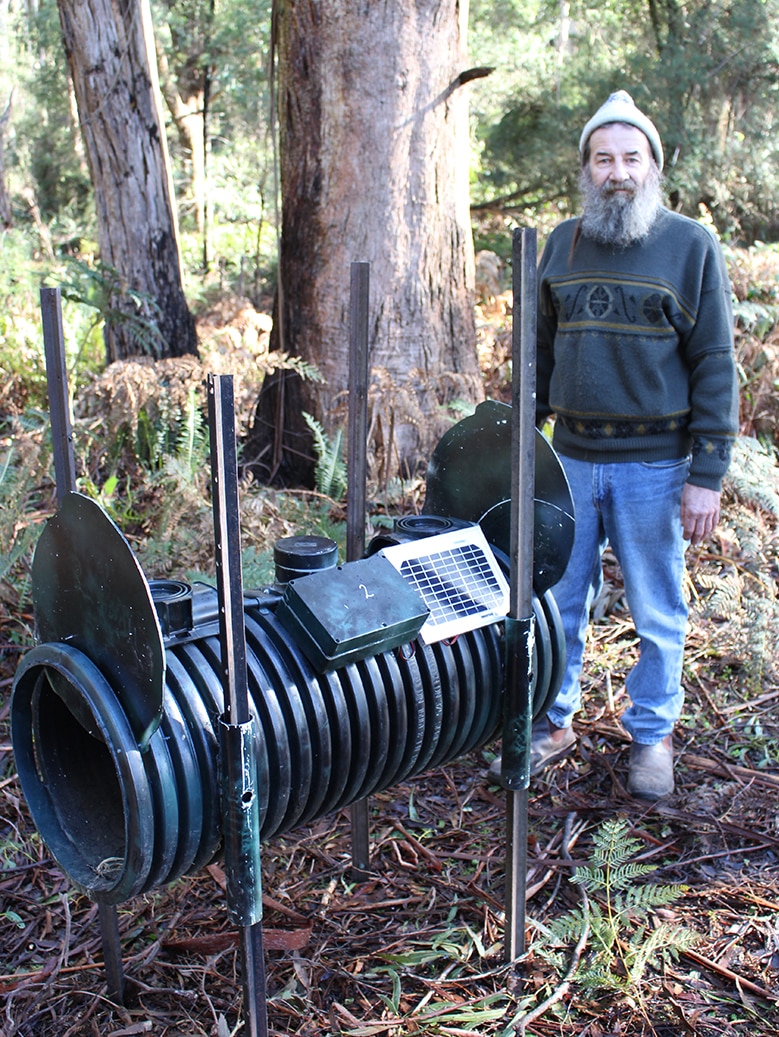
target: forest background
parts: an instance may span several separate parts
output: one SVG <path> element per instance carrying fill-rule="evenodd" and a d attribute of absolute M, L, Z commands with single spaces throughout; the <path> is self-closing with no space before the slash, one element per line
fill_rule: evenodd
<path fill-rule="evenodd" d="M 581 126 L 612 90 L 626 87 L 663 130 L 670 205 L 708 224 L 721 239 L 733 281 L 741 397 L 741 431 L 719 531 L 689 563 L 693 616 L 679 796 L 668 808 L 637 814 L 619 783 L 625 743 L 619 729 L 620 681 L 636 651 L 617 568 L 611 567 L 589 652 L 592 709 L 579 728 L 591 755 L 559 770 L 532 796 L 532 980 L 523 986 L 500 964 L 501 918 L 500 796 L 482 782 L 489 751 L 377 800 L 373 808 L 375 877 L 362 892 L 348 882 L 348 834 L 341 818 L 277 842 L 266 853 L 270 925 L 293 927 L 270 958 L 271 1022 L 274 1034 L 517 1034 L 523 1015 L 542 1007 L 526 1032 L 542 1034 L 775 1034 L 779 962 L 777 643 L 779 300 L 779 169 L 775 111 L 779 82 L 779 1 L 556 3 L 471 0 L 468 29 L 469 177 L 471 222 L 476 255 L 475 342 L 484 394 L 506 400 L 511 377 L 510 245 L 515 226 L 536 226 L 540 236 L 577 206 L 576 145 Z M 270 351 L 281 230 L 271 46 L 274 5 L 233 0 L 153 3 L 151 10 L 179 232 L 183 292 L 196 329 L 197 354 L 154 356 L 154 319 L 134 321 L 111 305 L 118 276 L 100 254 L 94 186 L 84 148 L 56 5 L 1 0 L 0 23 L 0 687 L 0 961 L 5 1033 L 30 1037 L 84 1033 L 225 1034 L 235 1022 L 240 986 L 217 868 L 122 909 L 120 920 L 134 991 L 125 1008 L 107 1005 L 100 986 L 100 950 L 92 906 L 67 888 L 32 826 L 16 776 L 7 727 L 13 670 L 34 639 L 29 568 L 37 534 L 56 508 L 38 292 L 42 285 L 61 287 L 79 488 L 99 501 L 129 538 L 147 574 L 191 578 L 214 572 L 202 382 L 206 370 L 235 375 L 242 434 L 249 434 L 265 375 L 279 369 Z M 275 488 L 246 472 L 241 501 L 244 578 L 249 585 L 272 579 L 272 544 L 278 537 L 306 530 L 345 540 L 342 430 L 323 413 L 311 418 L 316 486 Z M 603 844 L 603 821 L 625 818 L 641 859 L 657 869 L 658 899 L 629 896 L 599 953 L 581 917 L 555 936 L 551 924 L 596 877 L 580 873 L 571 893 L 559 878 Z M 376 464 L 370 472 L 370 530 L 421 506 L 429 443 L 473 403 L 456 397 L 426 413 L 390 379 L 372 395 L 372 429 L 404 419 L 426 425 L 416 468 Z M 111 364 L 105 333 L 118 324 L 129 331 L 129 356 Z M 283 362 L 304 379 L 317 380 L 316 364 L 290 355 Z"/>

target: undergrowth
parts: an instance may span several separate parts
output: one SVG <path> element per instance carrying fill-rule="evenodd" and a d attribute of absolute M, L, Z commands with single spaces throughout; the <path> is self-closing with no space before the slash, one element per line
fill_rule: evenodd
<path fill-rule="evenodd" d="M 694 943 L 695 935 L 681 927 L 658 921 L 652 914 L 653 909 L 666 908 L 683 894 L 684 886 L 646 883 L 644 879 L 657 867 L 634 859 L 645 847 L 631 832 L 631 825 L 624 819 L 609 819 L 594 832 L 591 864 L 576 867 L 570 881 L 580 889 L 580 905 L 546 924 L 535 952 L 554 966 L 561 978 L 569 967 L 564 951 L 576 945 L 576 956 L 569 974 L 570 982 L 588 997 L 610 991 L 637 997 L 648 970 L 657 969 Z"/>

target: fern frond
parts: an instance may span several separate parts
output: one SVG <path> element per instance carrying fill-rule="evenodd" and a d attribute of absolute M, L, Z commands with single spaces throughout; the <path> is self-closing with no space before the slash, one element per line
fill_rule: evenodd
<path fill-rule="evenodd" d="M 646 969 L 685 945 L 689 937 L 682 931 L 664 925 L 652 930 L 643 920 L 652 908 L 666 905 L 679 897 L 685 888 L 666 884 L 653 885 L 644 882 L 645 876 L 655 869 L 651 864 L 633 859 L 644 846 L 631 832 L 630 824 L 624 819 L 608 819 L 593 834 L 592 864 L 576 869 L 571 880 L 582 889 L 582 904 L 545 926 L 545 944 L 559 957 L 560 948 L 587 935 L 590 951 L 579 963 L 572 980 L 587 994 L 607 990 L 625 991 L 639 985 Z M 538 954 L 544 954 L 543 943 Z"/>
<path fill-rule="evenodd" d="M 635 932 L 629 943 L 628 966 L 628 979 L 635 987 L 640 984 L 647 969 L 660 963 L 678 959 L 679 952 L 691 948 L 699 938 L 697 933 L 683 927 L 672 927 L 664 923 L 648 931 L 643 927 Z"/>
<path fill-rule="evenodd" d="M 270 373 L 280 370 L 287 370 L 292 371 L 299 375 L 302 379 L 317 383 L 323 383 L 325 378 L 314 364 L 303 359 L 283 352 L 274 351 L 260 358 L 259 366 L 263 373 Z"/>
<path fill-rule="evenodd" d="M 575 979 L 578 984 L 587 995 L 596 995 L 609 990 L 621 990 L 624 986 L 624 981 L 622 977 L 612 971 L 609 961 L 601 956 L 596 956 L 585 961 L 576 972 Z"/>
<path fill-rule="evenodd" d="M 341 457 L 342 430 L 338 430 L 331 444 L 321 425 L 310 413 L 303 412 L 303 417 L 313 436 L 316 457 L 315 476 L 317 488 L 324 495 L 341 500 L 347 488 L 347 475 L 346 466 Z"/>
<path fill-rule="evenodd" d="M 607 819 L 593 835 L 592 864 L 584 868 L 576 869 L 571 880 L 578 883 L 590 883 L 586 888 L 594 890 L 605 887 L 606 882 L 614 882 L 614 872 L 642 849 L 642 844 L 637 838 L 631 835 L 628 823 L 623 819 Z"/>
<path fill-rule="evenodd" d="M 209 446 L 208 435 L 204 414 L 200 406 L 197 389 L 193 386 L 189 390 L 186 406 L 183 411 L 176 444 L 176 457 L 183 469 L 189 472 L 190 479 L 194 480 L 206 463 Z"/>
<path fill-rule="evenodd" d="M 548 922 L 546 928 L 548 939 L 554 945 L 560 946 L 575 942 L 588 923 L 595 930 L 601 927 L 603 918 L 603 913 L 597 902 L 591 902 L 587 912 L 580 906 L 572 909 L 563 915 Z"/>
<path fill-rule="evenodd" d="M 614 910 L 621 915 L 644 915 L 653 908 L 665 906 L 673 902 L 683 895 L 686 887 L 679 885 L 645 883 L 640 885 L 635 885 L 614 894 L 613 899 Z M 636 878 L 647 873 L 645 871 L 636 873 Z"/>
<path fill-rule="evenodd" d="M 742 596 L 744 589 L 744 578 L 739 572 L 724 572 L 719 574 L 702 573 L 698 574 L 697 579 L 700 600 L 703 605 L 703 614 L 710 617 L 717 617 L 729 620 L 737 617 L 742 605 Z"/>
<path fill-rule="evenodd" d="M 740 437 L 734 442 L 731 464 L 725 481 L 727 486 L 743 501 L 757 504 L 776 517 L 779 517 L 779 468 L 776 448 L 751 437 Z"/>
<path fill-rule="evenodd" d="M 628 861 L 611 866 L 608 862 L 602 865 L 594 864 L 588 867 L 576 868 L 570 879 L 574 884 L 582 886 L 588 892 L 594 893 L 606 889 L 617 891 L 627 888 L 637 879 L 655 870 L 653 865 L 644 863 Z"/>

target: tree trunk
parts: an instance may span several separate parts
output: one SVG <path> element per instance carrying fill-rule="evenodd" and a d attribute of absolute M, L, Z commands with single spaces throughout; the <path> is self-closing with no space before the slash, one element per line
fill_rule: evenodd
<path fill-rule="evenodd" d="M 197 231 L 202 234 L 205 228 L 205 206 L 206 188 L 205 165 L 205 133 L 203 76 L 186 84 L 189 88 L 184 96 L 171 71 L 163 48 L 157 44 L 156 53 L 161 80 L 161 91 L 179 135 L 183 149 L 189 157 L 191 164 L 191 189 L 195 210 Z"/>
<path fill-rule="evenodd" d="M 275 375 L 262 391 L 245 455 L 264 479 L 304 480 L 311 475 L 310 440 L 301 413 L 308 410 L 330 431 L 344 422 L 344 399 L 348 383 L 350 266 L 353 261 L 370 262 L 371 449 L 385 476 L 417 470 L 440 431 L 440 408 L 458 398 L 474 402 L 484 396 L 476 352 L 473 255 L 469 208 L 469 164 L 466 57 L 467 0 L 395 0 L 391 3 L 366 3 L 356 0 L 283 0 L 278 13 L 279 120 L 283 209 L 279 292 L 274 345 L 317 366 L 324 379 L 322 385 L 285 372 Z"/>
<path fill-rule="evenodd" d="M 4 229 L 10 229 L 13 224 L 10 201 L 6 188 L 5 175 L 4 146 L 6 127 L 9 122 L 11 113 L 13 94 L 13 89 L 5 110 L 0 119 L 0 227 Z"/>
<path fill-rule="evenodd" d="M 108 362 L 143 353 L 158 357 L 197 353 L 194 321 L 188 309 L 182 287 L 178 239 L 168 156 L 160 107 L 148 0 L 58 0 L 65 46 L 77 100 L 80 122 L 96 198 L 100 254 L 107 281 L 108 298 L 104 332 Z"/>

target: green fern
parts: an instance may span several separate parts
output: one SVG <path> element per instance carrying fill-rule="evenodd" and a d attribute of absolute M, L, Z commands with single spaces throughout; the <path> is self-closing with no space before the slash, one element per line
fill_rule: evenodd
<path fill-rule="evenodd" d="M 342 430 L 338 429 L 332 442 L 326 435 L 320 423 L 309 413 L 303 411 L 303 417 L 312 433 L 314 441 L 314 448 L 317 459 L 315 470 L 316 486 L 320 493 L 340 501 L 347 489 L 347 473 L 346 466 L 341 456 Z"/>
<path fill-rule="evenodd" d="M 738 437 L 734 444 L 731 463 L 725 482 L 740 499 L 748 503 L 755 503 L 775 517 L 779 517 L 779 485 L 776 447 L 749 437 Z"/>
<path fill-rule="evenodd" d="M 28 509 L 34 507 L 37 484 L 42 476 L 34 457 L 22 458 L 12 445 L 3 458 L 0 467 L 0 579 L 6 599 L 9 603 L 13 600 L 20 608 L 29 606 L 31 563 L 35 545 L 42 529 L 41 522 L 29 520 Z"/>
<path fill-rule="evenodd" d="M 695 935 L 686 930 L 663 923 L 652 927 L 645 919 L 652 909 L 669 904 L 681 895 L 684 887 L 665 884 L 647 884 L 642 881 L 655 867 L 633 859 L 642 848 L 641 842 L 632 835 L 625 819 L 606 820 L 595 833 L 591 865 L 576 868 L 570 880 L 584 891 L 582 904 L 549 924 L 545 929 L 546 939 L 538 951 L 560 972 L 565 967 L 562 950 L 587 934 L 590 951 L 578 962 L 573 981 L 589 995 L 610 989 L 626 993 L 640 986 L 647 969 L 678 955 L 679 951 L 691 945 Z"/>
<path fill-rule="evenodd" d="M 122 326 L 132 335 L 141 353 L 154 357 L 163 356 L 164 344 L 159 328 L 160 307 L 153 297 L 130 287 L 116 269 L 105 263 L 99 262 L 95 267 L 79 259 L 71 259 L 67 265 L 71 279 L 61 283 L 62 299 L 95 309 L 96 315 L 81 348 L 81 352 L 92 329 L 102 322 L 107 326 Z"/>
<path fill-rule="evenodd" d="M 191 387 L 188 394 L 187 404 L 181 420 L 176 446 L 176 457 L 183 469 L 189 473 L 190 481 L 194 481 L 197 473 L 208 463 L 209 453 L 209 437 L 204 416 L 199 404 L 197 389 Z"/>

